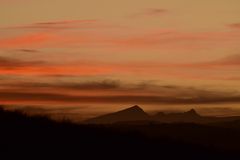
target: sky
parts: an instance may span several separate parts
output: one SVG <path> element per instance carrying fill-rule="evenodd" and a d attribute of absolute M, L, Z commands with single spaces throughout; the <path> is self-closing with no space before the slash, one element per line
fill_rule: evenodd
<path fill-rule="evenodd" d="M 240 115 L 240 0 L 234 0 L 150 0 L 146 1 L 132 0 L 60 0 L 0 0 L 0 100 L 2 104 L 12 106 L 22 106 L 29 111 L 57 113 L 57 115 L 67 113 L 73 116 L 80 116 L 87 117 L 99 113 L 110 112 L 137 104 L 149 111 L 168 110 L 185 110 L 191 108 L 196 108 L 204 114 L 227 115 Z"/>

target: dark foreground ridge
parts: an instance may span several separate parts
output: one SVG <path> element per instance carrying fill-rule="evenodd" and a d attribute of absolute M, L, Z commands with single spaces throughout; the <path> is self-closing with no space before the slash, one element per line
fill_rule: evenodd
<path fill-rule="evenodd" d="M 16 111 L 7 111 L 0 108 L 0 153 L 1 157 L 6 156 L 10 157 L 13 156 L 35 159 L 41 157 L 48 160 L 52 156 L 56 159 L 65 157 L 67 159 L 155 159 L 227 159 L 234 159 L 234 156 L 239 156 L 240 146 L 240 124 L 237 120 L 218 123 L 204 124 L 182 123 L 146 123 L 134 124 L 122 123 L 98 125 L 88 124 L 75 124 L 68 122 L 56 122 L 44 117 L 37 116 L 31 117 Z M 129 113 L 133 114 L 137 117 L 146 117 L 145 111 L 135 105 L 134 107 L 115 113 L 122 119 L 122 113 Z M 194 111 L 183 113 L 190 116 L 195 115 Z"/>

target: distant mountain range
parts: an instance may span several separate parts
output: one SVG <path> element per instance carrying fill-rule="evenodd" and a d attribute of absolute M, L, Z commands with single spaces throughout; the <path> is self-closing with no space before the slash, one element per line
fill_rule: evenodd
<path fill-rule="evenodd" d="M 116 112 L 89 119 L 85 121 L 84 122 L 84 123 L 91 124 L 104 124 L 125 123 L 133 124 L 152 123 L 200 123 L 198 124 L 210 123 L 229 122 L 233 121 L 240 120 L 240 116 L 226 117 L 212 117 L 202 116 L 197 113 L 194 109 L 192 109 L 186 112 L 180 113 L 171 113 L 167 114 L 163 112 L 160 112 L 154 115 L 150 115 L 146 113 L 143 109 L 136 105 L 135 106 Z"/>

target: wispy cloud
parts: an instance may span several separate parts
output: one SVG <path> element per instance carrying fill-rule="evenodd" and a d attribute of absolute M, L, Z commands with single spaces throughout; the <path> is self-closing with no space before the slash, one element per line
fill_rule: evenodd
<path fill-rule="evenodd" d="M 149 16 L 158 16 L 164 14 L 168 12 L 169 11 L 165 9 L 155 8 L 150 8 L 146 9 L 143 13 L 144 15 Z"/>
<path fill-rule="evenodd" d="M 0 39 L 0 48 L 19 48 L 32 47 L 36 47 L 45 46 L 52 42 L 61 40 L 59 39 L 61 38 L 52 33 L 46 32 L 38 32 L 34 33 L 20 35 L 13 37 L 9 38 L 11 37 Z"/>
<path fill-rule="evenodd" d="M 28 30 L 28 32 L 19 33 L 14 36 L 5 36 L 0 39 L 0 48 L 54 48 L 58 47 L 67 49 L 75 47 L 85 49 L 89 49 L 93 48 L 99 52 L 107 52 L 113 50 L 123 51 L 136 50 L 169 50 L 182 51 L 188 50 L 197 51 L 203 49 L 210 49 L 220 47 L 233 47 L 237 45 L 240 40 L 240 32 L 236 31 L 220 31 L 198 32 L 194 32 L 180 31 L 171 29 L 145 30 L 134 30 L 134 28 L 120 27 L 114 27 L 108 28 L 112 25 L 102 25 L 98 22 L 86 20 L 80 21 L 71 21 L 49 22 L 38 23 L 27 26 L 21 26 L 18 28 L 24 28 Z M 165 12 L 160 9 L 150 10 L 148 14 L 155 14 Z M 69 30 L 59 30 L 56 28 L 69 28 Z M 78 27 L 85 30 L 75 30 L 74 27 Z M 31 30 L 31 28 L 37 28 L 41 30 Z M 43 28 L 51 28 L 51 30 L 46 30 Z"/>
<path fill-rule="evenodd" d="M 66 21 L 46 22 L 23 26 L 19 28 L 28 26 L 27 32 L 23 31 L 12 34 L 12 29 L 5 32 L 11 32 L 11 34 L 7 34 L 0 38 L 0 49 L 5 50 L 17 50 L 24 53 L 28 53 L 29 59 L 22 62 L 12 63 L 5 59 L 1 61 L 5 67 L 0 68 L 0 75 L 12 75 L 51 76 L 55 75 L 64 76 L 95 76 L 99 75 L 103 76 L 124 75 L 145 75 L 155 77 L 194 79 L 221 80 L 225 78 L 235 80 L 240 79 L 228 71 L 239 68 L 239 56 L 237 55 L 220 59 L 206 61 L 192 62 L 191 61 L 182 63 L 181 62 L 161 61 L 134 61 L 134 62 L 122 60 L 118 62 L 112 62 L 110 58 L 103 59 L 99 56 L 90 58 L 86 60 L 77 53 L 75 61 L 71 60 L 64 62 L 61 60 L 70 59 L 67 52 L 72 52 L 73 48 L 80 52 L 92 53 L 95 55 L 104 53 L 105 57 L 109 53 L 109 57 L 114 57 L 115 52 L 120 53 L 126 58 L 132 51 L 137 52 L 144 52 L 149 55 L 154 51 L 154 56 L 161 51 L 177 52 L 192 51 L 191 54 L 198 54 L 200 50 L 204 50 L 238 47 L 240 40 L 240 32 L 235 30 L 227 31 L 191 32 L 166 29 L 144 30 L 135 30 L 127 28 L 113 28 L 109 30 L 108 26 L 99 26 L 98 22 L 85 20 Z M 57 51 L 54 62 L 48 62 L 43 65 L 30 60 L 36 55 L 30 54 L 40 50 L 44 52 L 36 54 L 40 59 L 43 53 L 47 61 L 46 55 L 57 47 Z M 81 26 L 82 24 L 87 25 L 83 31 L 75 30 L 46 30 L 42 28 L 48 27 L 53 28 L 63 26 L 72 27 Z M 42 30 L 28 30 L 28 27 L 36 27 L 37 26 Z M 88 30 L 89 24 L 97 27 L 92 30 Z M 150 11 L 152 12 L 164 12 L 160 10 Z M 214 70 L 214 68 L 221 68 L 221 71 Z M 58 53 L 60 49 L 62 53 Z"/>
<path fill-rule="evenodd" d="M 27 53 L 36 53 L 40 51 L 33 49 L 32 49 L 17 49 L 16 51 Z"/>
<path fill-rule="evenodd" d="M 99 21 L 95 20 L 65 20 L 61 21 L 55 21 L 43 22 L 39 22 L 27 25 L 12 26 L 3 28 L 0 29 L 55 29 L 53 30 L 60 29 L 79 29 L 81 28 L 86 29 L 98 27 L 100 26 L 100 23 L 96 23 Z M 103 25 L 102 23 L 101 25 Z"/>
<path fill-rule="evenodd" d="M 89 61 L 81 60 L 71 61 L 64 63 L 60 62 L 25 60 L 7 57 L 0 57 L 0 65 L 2 66 L 0 69 L 0 75 L 20 75 L 24 76 L 28 75 L 43 76 L 52 76 L 56 75 L 63 76 L 87 76 L 91 75 L 93 76 L 102 75 L 102 76 L 118 74 L 119 75 L 137 75 L 139 74 L 149 76 L 156 75 L 161 76 L 178 78 L 197 79 L 228 79 L 232 79 L 236 78 L 236 74 L 225 74 L 223 77 L 223 73 L 238 69 L 240 66 L 240 58 L 238 54 L 230 56 L 209 61 L 189 62 L 180 63 L 167 62 L 146 61 L 138 62 L 120 62 L 116 63 L 107 61 L 87 60 Z M 90 88 L 91 86 L 96 84 L 88 84 Z M 216 70 L 216 68 L 222 69 L 221 71 Z M 206 76 L 209 72 L 211 75 Z M 107 87 L 110 84 L 106 84 Z"/>
<path fill-rule="evenodd" d="M 168 10 L 160 8 L 149 8 L 145 9 L 137 13 L 132 14 L 134 15 L 128 16 L 131 18 L 143 18 L 156 17 L 161 16 L 169 12 L 168 11 Z"/>
<path fill-rule="evenodd" d="M 205 69 L 209 70 L 213 68 L 224 68 L 226 69 L 232 67 L 240 67 L 240 54 L 234 54 L 236 55 L 231 55 L 221 58 L 215 59 L 217 60 L 206 61 L 191 63 L 192 62 L 178 63 L 164 63 L 160 64 L 159 62 L 159 66 L 163 67 L 178 68 L 184 68 L 201 69 Z M 153 63 L 152 65 L 154 65 Z"/>
<path fill-rule="evenodd" d="M 57 62 L 55 63 L 50 61 L 46 61 L 26 60 L 7 57 L 0 57 L 0 75 L 16 75 L 25 76 L 29 75 L 34 76 L 51 76 L 55 75 L 68 76 L 78 76 L 99 75 L 104 75 L 111 74 L 117 71 L 123 72 L 126 70 L 125 67 L 121 66 L 113 66 L 112 64 L 99 62 L 95 61 L 91 61 L 87 62 L 83 60 L 83 61 L 72 62 L 68 63 Z"/>
<path fill-rule="evenodd" d="M 240 23 L 235 23 L 228 25 L 230 27 L 234 29 L 240 29 Z"/>
<path fill-rule="evenodd" d="M 57 82 L 51 83 L 34 83 L 30 82 L 20 83 L 10 83 L 8 87 L 5 88 L 11 89 L 9 88 L 28 89 L 34 89 L 32 90 L 44 88 L 52 90 L 66 89 L 84 91 L 88 90 L 92 91 L 101 90 L 117 90 L 122 88 L 122 87 L 119 81 L 113 80 L 103 80 L 101 81 L 88 81 L 76 83 L 55 83 Z"/>
<path fill-rule="evenodd" d="M 88 82 L 76 83 L 70 83 L 72 84 L 64 83 L 15 83 L 9 84 L 4 88 L 2 87 L 0 91 L 0 101 L 8 103 L 24 102 L 33 103 L 49 103 L 60 104 L 64 103 L 69 104 L 94 103 L 118 103 L 149 104 L 206 104 L 229 103 L 240 103 L 240 93 L 233 91 L 227 91 L 211 90 L 202 88 L 188 87 L 173 85 L 160 85 L 149 83 L 141 83 L 137 84 L 121 83 L 118 81 L 105 80 L 103 81 Z"/>
<path fill-rule="evenodd" d="M 144 95 L 128 95 L 98 96 L 83 96 L 71 95 L 51 93 L 38 93 L 16 92 L 10 92 L 0 91 L 0 98 L 2 102 L 10 102 L 14 103 L 19 102 L 48 103 L 52 102 L 53 103 L 59 104 L 63 103 L 74 104 L 79 103 L 77 104 L 86 103 L 96 103 L 100 104 L 105 103 L 119 103 L 124 104 L 128 103 L 137 104 L 208 104 L 229 103 L 240 103 L 240 96 L 229 96 L 231 95 L 223 96 L 214 96 L 206 94 L 204 97 L 180 97 L 149 95 L 150 96 Z"/>
<path fill-rule="evenodd" d="M 5 57 L 0 57 L 0 66 L 1 68 L 10 69 L 22 67 L 30 67 L 35 66 L 44 65 L 44 62 L 40 61 L 25 61 L 17 59 Z"/>

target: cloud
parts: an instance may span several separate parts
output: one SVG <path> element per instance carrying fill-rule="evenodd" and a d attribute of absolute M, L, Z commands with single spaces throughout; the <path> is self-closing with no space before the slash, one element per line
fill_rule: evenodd
<path fill-rule="evenodd" d="M 234 55 L 230 55 L 223 58 L 218 61 L 220 63 L 218 64 L 227 65 L 240 65 L 240 54 L 236 54 Z"/>
<path fill-rule="evenodd" d="M 20 75 L 25 76 L 29 75 L 36 76 L 52 76 L 56 75 L 67 76 L 76 76 L 99 75 L 103 75 L 110 74 L 116 71 L 119 71 L 124 72 L 124 68 L 123 70 L 122 67 L 114 67 L 113 65 L 111 69 L 111 64 L 99 63 L 94 61 L 92 62 L 78 61 L 78 63 L 64 63 L 58 62 L 55 63 L 48 61 L 25 60 L 7 57 L 0 57 L 0 75 Z"/>
<path fill-rule="evenodd" d="M 34 25 L 41 25 L 39 26 L 44 25 L 42 26 L 48 25 L 46 26 L 51 25 L 60 25 L 65 24 L 63 25 L 68 24 L 83 23 L 87 23 L 96 22 L 96 20 L 65 20 L 63 21 L 57 21 L 45 22 L 41 22 L 33 24 Z"/>
<path fill-rule="evenodd" d="M 121 88 L 121 86 L 119 85 L 121 85 L 119 81 L 109 80 L 105 80 L 101 81 L 94 81 L 79 83 L 62 83 L 55 85 L 55 87 L 60 88 L 70 89 L 81 90 L 112 90 Z"/>
<path fill-rule="evenodd" d="M 0 48 L 6 49 L 7 48 L 54 48 L 71 49 L 76 47 L 89 50 L 93 49 L 96 51 L 103 53 L 115 51 L 146 50 L 175 50 L 173 51 L 192 50 L 197 51 L 201 49 L 207 49 L 229 47 L 237 46 L 237 45 L 240 40 L 240 32 L 234 31 L 221 31 L 199 32 L 195 32 L 179 31 L 171 29 L 165 29 L 151 30 L 153 29 L 145 30 L 138 30 L 134 28 L 124 27 L 119 27 L 122 25 L 113 25 L 103 24 L 100 22 L 85 20 L 78 20 L 76 21 L 68 21 L 50 22 L 36 23 L 31 25 L 15 27 L 15 29 L 22 28 L 20 27 L 27 29 L 19 34 L 14 35 L 16 36 L 6 36 L 0 39 Z M 160 9 L 152 9 L 147 12 L 149 14 L 158 14 L 165 11 Z M 69 28 L 69 30 L 58 30 L 58 28 Z M 18 33 L 18 30 L 11 31 L 11 33 Z M 31 28 L 37 28 L 41 30 L 31 30 Z M 46 30 L 43 28 L 51 28 L 51 30 Z M 8 29 L 3 32 L 10 32 Z M 79 30 L 74 28 L 82 28 Z"/>
<path fill-rule="evenodd" d="M 166 9 L 154 8 L 148 8 L 150 9 L 146 9 L 143 14 L 147 16 L 158 16 L 164 14 L 168 12 Z"/>
<path fill-rule="evenodd" d="M 40 22 L 27 25 L 12 26 L 3 28 L 1 29 L 43 29 L 41 30 L 50 29 L 55 29 L 53 30 L 60 29 L 78 29 L 82 28 L 83 29 L 90 28 L 94 28 L 101 25 L 99 24 L 101 23 L 97 23 L 97 20 L 65 20 L 61 21 L 57 21 L 41 22 Z"/>
<path fill-rule="evenodd" d="M 31 33 L 20 35 L 14 37 L 4 38 L 0 39 L 0 48 L 19 48 L 36 47 L 45 46 L 55 41 L 58 41 L 62 38 L 55 35 L 53 33 L 45 32 L 38 32 L 36 33 Z"/>
<path fill-rule="evenodd" d="M 15 83 L 9 84 L 9 87 L 15 87 L 23 89 L 35 89 L 46 88 L 49 90 L 69 89 L 74 90 L 94 90 L 92 91 L 99 90 L 111 90 L 120 89 L 121 87 L 121 85 L 119 81 L 113 80 L 104 80 L 102 81 L 90 81 L 75 83 L 36 83 L 29 82 L 21 83 Z"/>
<path fill-rule="evenodd" d="M 136 104 L 207 104 L 230 103 L 240 103 L 240 93 L 236 92 L 218 91 L 202 89 L 192 87 L 188 87 L 169 85 L 160 85 L 144 83 L 136 84 L 130 84 L 117 82 L 115 81 L 106 80 L 98 82 L 84 82 L 77 84 L 55 83 L 49 84 L 27 83 L 23 84 L 19 83 L 14 84 L 14 83 L 8 85 L 5 89 L 3 87 L 0 91 L 0 99 L 2 102 L 15 103 L 23 103 L 21 102 L 39 104 L 45 103 L 64 104 L 71 104 L 94 103 L 100 104 L 109 103 L 123 104 L 127 103 Z"/>
<path fill-rule="evenodd" d="M 115 73 L 116 71 L 120 71 L 124 74 L 124 70 L 121 70 L 121 68 L 109 68 L 110 65 L 107 66 L 102 64 L 96 64 L 92 66 L 91 66 L 87 64 L 78 64 L 80 65 L 68 64 L 50 63 L 44 62 L 45 64 L 41 63 L 29 62 L 19 62 L 15 63 L 5 62 L 3 59 L 2 65 L 5 68 L 0 68 L 0 75 L 20 75 L 25 76 L 29 75 L 34 76 L 52 76 L 56 75 L 60 76 L 84 76 L 109 75 Z"/>
<path fill-rule="evenodd" d="M 57 107 L 49 108 L 45 106 L 16 106 L 18 107 L 13 106 L 12 108 L 16 108 L 24 111 L 28 113 L 45 114 L 51 114 L 55 113 L 53 114 L 60 113 L 73 113 L 77 111 L 80 111 L 85 109 L 89 109 L 89 106 L 84 106 L 70 107 L 72 106 L 64 107 Z"/>
<path fill-rule="evenodd" d="M 220 68 L 224 68 L 226 69 L 230 67 L 240 67 L 240 54 L 234 54 L 236 55 L 231 55 L 215 60 L 203 62 L 190 63 L 180 64 L 176 64 L 172 66 L 179 67 L 187 67 L 187 68 L 189 67 L 197 69 L 202 69 L 206 68 L 204 69 L 216 68 L 216 67 Z"/>
<path fill-rule="evenodd" d="M 36 53 L 40 51 L 33 49 L 32 49 L 17 49 L 16 51 L 28 53 Z"/>
<path fill-rule="evenodd" d="M 42 76 L 61 75 L 68 76 L 68 75 L 72 76 L 73 75 L 79 76 L 98 75 L 104 75 L 111 74 L 112 72 L 110 69 L 102 67 L 103 68 L 84 66 L 84 65 L 81 67 L 68 66 L 64 65 L 57 66 L 51 65 L 53 66 L 49 66 L 45 65 L 47 66 L 16 66 L 9 68 L 0 68 L 0 74 L 17 75 L 21 75 L 28 76 L 26 75 L 38 76 Z"/>
<path fill-rule="evenodd" d="M 230 74 L 226 74 L 223 76 L 224 71 L 234 70 L 240 67 L 240 56 L 236 54 L 215 60 L 190 63 L 192 62 L 178 63 L 164 62 L 160 63 L 148 61 L 138 62 L 121 62 L 117 63 L 98 61 L 86 61 L 82 60 L 72 61 L 65 63 L 60 62 L 42 61 L 28 61 L 14 58 L 0 57 L 0 66 L 3 66 L 0 69 L 0 75 L 20 75 L 25 76 L 27 75 L 42 76 L 99 76 L 116 75 L 114 74 L 123 75 L 139 75 L 137 74 L 146 75 L 155 75 L 167 77 L 171 77 L 196 79 L 230 79 L 234 80 L 235 75 Z M 222 69 L 220 73 L 216 73 L 216 68 Z M 205 77 L 206 73 L 211 73 L 211 75 L 206 76 Z M 89 86 L 97 84 L 88 84 Z M 212 74 L 213 70 L 216 74 Z M 192 71 L 199 71 L 197 72 L 190 72 Z M 79 88 L 84 86 L 78 86 Z M 203 74 L 201 77 L 201 73 Z M 115 84 L 111 84 L 114 86 Z"/>
<path fill-rule="evenodd" d="M 124 103 L 141 104 L 202 104 L 235 103 L 240 103 L 240 96 L 213 96 L 207 97 L 210 95 L 205 95 L 205 97 L 187 97 L 189 98 L 179 97 L 155 96 L 149 95 L 151 96 L 139 95 L 126 95 L 100 96 L 78 96 L 62 94 L 46 93 L 36 93 L 14 92 L 6 92 L 0 91 L 0 100 L 3 102 L 13 102 L 11 103 L 19 102 L 50 103 L 55 103 L 60 104 L 64 103 L 73 104 L 79 103 L 77 104 L 86 103 L 99 103 L 97 104 L 111 103 L 126 104 Z"/>
<path fill-rule="evenodd" d="M 160 63 L 153 63 L 149 62 L 149 63 L 146 62 L 141 65 L 145 67 L 146 68 L 157 68 L 155 67 L 162 68 L 166 68 L 177 69 L 180 71 L 188 68 L 195 69 L 205 69 L 209 70 L 215 68 L 223 68 L 227 69 L 233 67 L 235 68 L 240 67 L 240 54 L 235 54 L 233 55 L 229 55 L 225 57 L 216 59 L 217 60 L 205 61 L 200 62 L 202 61 L 191 63 L 193 62 L 177 63 L 166 62 Z M 139 66 L 142 64 L 138 64 Z M 136 63 L 135 65 L 137 65 Z"/>
<path fill-rule="evenodd" d="M 150 17 L 154 17 L 161 16 L 167 13 L 168 11 L 168 10 L 160 8 L 148 8 L 146 9 L 145 9 L 141 11 L 130 16 L 130 18 L 137 18 Z"/>
<path fill-rule="evenodd" d="M 102 75 L 111 74 L 116 71 L 119 71 L 124 72 L 124 71 L 123 67 L 119 66 L 113 66 L 110 64 L 92 61 L 92 62 L 81 61 L 77 61 L 77 63 L 69 62 L 70 63 L 54 62 L 48 61 L 24 60 L 15 58 L 7 57 L 0 57 L 0 75 L 18 75 L 25 76 L 29 75 L 38 76 L 52 76 L 56 75 L 67 76 L 78 76 L 85 75 L 83 76 L 92 75 Z M 95 84 L 88 84 L 89 86 L 93 85 Z M 27 50 L 27 52 L 33 52 L 28 50 Z M 108 85 L 110 84 L 106 84 L 106 86 Z"/>
<path fill-rule="evenodd" d="M 123 47 L 127 49 L 145 49 L 152 50 L 150 49 L 161 50 L 190 50 L 197 51 L 201 49 L 209 49 L 219 47 L 224 47 L 233 45 L 238 43 L 240 39 L 240 33 L 236 32 L 223 32 L 225 31 L 217 32 L 188 32 L 169 30 L 167 30 L 163 31 L 159 30 L 157 31 L 149 31 L 148 33 L 144 32 L 134 35 L 129 34 L 129 36 L 116 38 L 111 41 L 112 44 L 119 47 Z"/>
<path fill-rule="evenodd" d="M 8 69 L 12 69 L 22 67 L 27 67 L 31 66 L 29 67 L 35 66 L 42 65 L 45 63 L 41 61 L 24 61 L 17 59 L 5 57 L 0 57 L 0 66 L 3 70 L 3 68 Z"/>
<path fill-rule="evenodd" d="M 240 23 L 235 23 L 228 25 L 230 27 L 234 29 L 240 29 Z"/>

